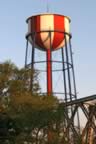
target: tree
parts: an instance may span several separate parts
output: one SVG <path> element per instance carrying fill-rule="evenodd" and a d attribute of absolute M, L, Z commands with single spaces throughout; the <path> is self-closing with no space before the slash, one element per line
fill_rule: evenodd
<path fill-rule="evenodd" d="M 0 100 L 1 106 L 0 111 L 1 109 L 0 115 L 1 113 L 1 119 L 0 123 L 4 125 L 3 129 L 4 131 L 4 138 L 11 139 L 11 140 L 15 139 L 15 143 L 18 142 L 16 143 L 27 141 L 35 142 L 40 141 L 45 141 L 46 143 L 46 136 L 48 132 L 49 127 L 48 125 L 53 123 L 55 119 L 56 111 L 55 113 L 54 108 L 57 108 L 58 102 L 57 98 L 53 97 L 54 96 L 49 97 L 45 96 L 41 96 L 39 95 L 40 89 L 39 84 L 37 78 L 38 73 L 35 70 L 33 73 L 33 77 L 34 81 L 33 86 L 33 90 L 31 93 L 30 88 L 30 75 L 32 74 L 30 70 L 27 70 L 24 68 L 19 69 L 18 67 L 9 61 L 5 62 L 0 64 Z M 3 132 L 2 131 L 1 137 L 2 136 Z"/>
<path fill-rule="evenodd" d="M 40 90 L 37 78 L 38 73 L 36 72 L 34 72 L 32 73 L 30 69 L 28 70 L 27 70 L 24 68 L 19 69 L 19 68 L 9 61 L 7 61 L 5 62 L 0 64 L 0 115 L 1 113 L 0 120 L 2 126 L 2 124 L 4 125 L 3 130 L 6 129 L 6 131 L 4 135 L 9 134 L 8 129 L 9 131 L 13 128 L 9 128 L 9 122 L 4 122 L 6 123 L 3 122 L 6 121 L 10 119 L 11 120 L 10 122 L 15 124 L 15 126 L 19 127 L 16 125 L 17 123 L 17 121 L 16 120 L 18 116 L 17 114 L 19 109 L 24 102 L 26 101 L 27 102 L 29 101 L 30 103 L 30 98 L 32 97 L 32 93 L 33 91 L 33 95 L 38 95 L 38 93 Z M 33 86 L 33 90 L 31 93 L 30 88 L 30 75 L 33 74 L 33 78 L 34 80 Z M 21 100 L 22 102 L 22 104 L 18 105 L 17 105 Z M 22 116 L 21 114 L 20 118 Z M 2 135 L 1 133 L 0 136 Z M 14 115 L 13 113 L 14 111 Z M 19 107 L 16 107 L 17 106 Z M 2 120 L 3 119 L 5 120 Z M 3 134 L 3 131 L 2 132 Z"/>
<path fill-rule="evenodd" d="M 60 106 L 58 99 L 56 97 L 52 96 L 40 95 L 40 89 L 37 77 L 38 75 L 37 71 L 31 72 L 31 71 L 24 68 L 19 69 L 18 67 L 9 61 L 5 62 L 0 64 L 0 143 L 5 144 L 24 144 L 26 141 L 26 144 L 61 144 L 66 143 L 66 141 L 64 142 L 65 138 L 64 127 L 65 123 L 64 122 L 64 109 L 61 104 Z M 33 91 L 30 91 L 30 76 L 33 75 L 34 82 L 33 85 Z"/>

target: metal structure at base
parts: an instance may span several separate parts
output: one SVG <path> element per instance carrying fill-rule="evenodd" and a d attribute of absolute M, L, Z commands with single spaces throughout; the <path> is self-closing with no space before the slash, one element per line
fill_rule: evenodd
<path fill-rule="evenodd" d="M 72 132 L 73 131 L 75 138 L 75 139 L 71 138 L 71 141 L 68 142 L 68 144 L 77 144 L 78 139 L 80 143 L 81 144 L 96 144 L 96 95 L 92 95 L 92 96 L 85 97 L 80 99 L 75 100 L 71 102 L 68 102 L 67 105 L 63 102 L 61 103 L 62 107 L 63 108 L 70 107 L 70 105 L 74 106 L 74 110 L 70 118 L 67 117 L 66 111 L 64 111 L 64 115 L 66 120 L 68 121 L 68 125 L 67 128 L 69 128 L 70 128 Z M 77 127 L 74 127 L 73 122 L 75 118 L 76 112 L 77 114 L 79 110 L 80 114 L 80 127 L 81 125 L 80 130 L 80 134 L 78 131 Z M 67 133 L 67 129 L 66 129 L 65 133 Z M 73 139 L 73 143 L 72 140 Z"/>

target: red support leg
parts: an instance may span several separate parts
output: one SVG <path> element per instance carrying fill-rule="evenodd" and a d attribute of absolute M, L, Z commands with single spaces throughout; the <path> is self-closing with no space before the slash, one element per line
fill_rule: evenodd
<path fill-rule="evenodd" d="M 51 54 L 51 50 L 49 48 L 47 51 L 47 94 L 50 95 L 52 94 L 52 67 Z"/>

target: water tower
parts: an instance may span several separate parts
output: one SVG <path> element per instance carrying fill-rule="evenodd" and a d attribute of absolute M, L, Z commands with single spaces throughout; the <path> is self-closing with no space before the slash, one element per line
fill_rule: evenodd
<path fill-rule="evenodd" d="M 29 17 L 27 20 L 28 27 L 28 31 L 26 37 L 27 42 L 26 43 L 26 44 L 25 67 L 32 70 L 30 71 L 38 71 L 43 74 L 42 75 L 42 80 L 44 76 L 45 78 L 45 82 L 44 80 L 41 86 L 41 94 L 49 96 L 53 95 L 62 98 L 65 104 L 67 104 L 67 102 L 71 102 L 77 99 L 76 90 L 75 78 L 73 60 L 71 43 L 71 39 L 72 37 L 70 33 L 70 23 L 71 21 L 69 17 L 63 15 L 57 14 L 52 14 L 49 13 L 45 14 L 41 14 Z M 74 106 L 70 105 L 70 107 L 66 107 L 67 117 L 73 117 L 74 113 L 73 115 Z M 30 90 L 33 91 L 33 78 L 31 74 L 30 81 Z M 78 127 L 79 125 L 79 116 L 77 111 L 76 122 Z M 59 79 L 59 83 L 57 80 L 57 84 L 53 83 L 58 76 L 58 72 L 60 75 Z M 68 125 L 69 121 L 64 122 L 66 123 L 67 127 L 69 127 Z M 57 88 L 55 91 L 54 85 L 56 84 Z M 75 122 L 72 122 L 74 126 L 75 126 Z M 43 61 L 42 57 L 44 57 Z M 38 55 L 35 54 L 38 53 Z"/>
<path fill-rule="evenodd" d="M 45 63 L 45 68 L 43 71 L 43 76 L 47 77 L 46 78 L 46 82 L 42 85 L 45 86 L 46 84 L 46 90 L 43 92 L 40 93 L 45 93 L 50 96 L 52 94 L 57 96 L 58 95 L 62 94 L 65 102 L 74 100 L 75 98 L 76 100 L 76 89 L 74 71 L 73 60 L 72 55 L 71 40 L 70 27 L 70 23 L 71 21 L 69 17 L 57 14 L 52 14 L 46 13 L 48 14 L 43 14 L 32 16 L 27 19 L 28 28 L 28 32 L 26 36 L 27 42 L 26 49 L 25 66 L 28 68 L 40 70 L 41 69 L 37 67 L 35 68 L 35 65 L 38 64 Z M 59 87 L 58 91 L 54 91 L 54 76 L 56 77 L 58 76 L 58 72 L 61 72 L 62 82 L 61 86 L 63 89 L 63 91 L 61 93 Z M 37 60 L 39 56 L 35 56 L 35 54 L 38 50 L 40 52 L 45 56 L 45 60 L 43 60 L 39 59 L 39 61 Z M 32 87 L 33 79 L 31 77 L 31 81 L 30 86 L 32 90 Z M 30 59 L 29 60 L 28 52 L 29 50 L 31 55 Z M 55 61 L 53 57 L 53 56 L 55 52 Z M 56 52 L 57 54 L 59 50 L 59 56 L 56 55 Z M 31 49 L 30 47 L 31 45 Z"/>
<path fill-rule="evenodd" d="M 71 143 L 76 144 L 81 141 L 83 142 L 81 143 L 92 143 L 92 141 L 96 141 L 96 95 L 94 95 L 78 99 L 77 98 L 76 89 L 75 76 L 74 71 L 73 58 L 71 42 L 72 35 L 70 33 L 70 23 L 71 21 L 69 17 L 63 15 L 57 14 L 45 13 L 47 14 L 41 14 L 29 17 L 27 20 L 28 27 L 28 31 L 26 35 L 26 41 L 27 39 L 26 45 L 25 66 L 27 69 L 31 70 L 30 83 L 30 89 L 32 93 L 33 91 L 33 86 L 34 80 L 32 74 L 34 70 L 39 72 L 39 74 L 43 73 L 41 78 L 39 82 L 41 87 L 41 93 L 42 95 L 46 94 L 48 96 L 52 96 L 50 95 L 56 96 L 60 99 L 62 96 L 63 101 L 61 101 L 59 105 L 63 108 L 64 119 L 63 128 L 64 138 L 66 142 L 70 144 Z M 82 113 L 86 120 L 85 124 L 82 128 Z M 60 72 L 60 76 L 56 84 L 55 83 L 56 78 L 57 78 Z M 41 82 L 43 78 L 44 77 L 45 77 L 45 81 Z M 57 89 L 56 90 L 54 85 L 56 85 Z M 78 115 L 80 111 L 81 115 Z M 62 129 L 61 131 L 61 136 L 62 134 Z"/>

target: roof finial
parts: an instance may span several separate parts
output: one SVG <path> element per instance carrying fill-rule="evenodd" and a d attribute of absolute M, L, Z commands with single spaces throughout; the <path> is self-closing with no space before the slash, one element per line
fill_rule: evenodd
<path fill-rule="evenodd" d="M 49 13 L 49 4 L 48 0 L 47 1 L 47 13 Z"/>

